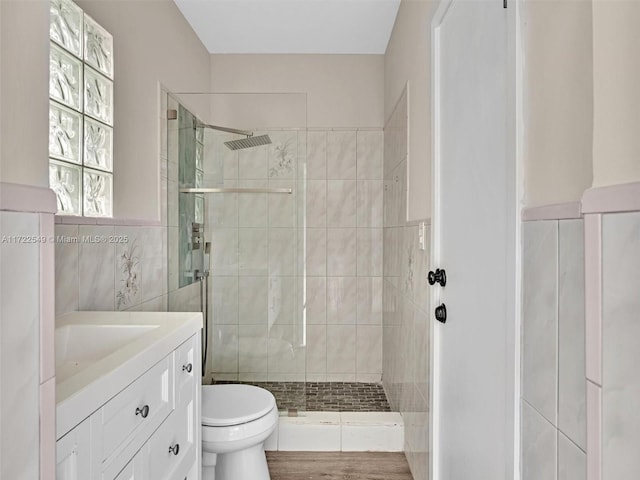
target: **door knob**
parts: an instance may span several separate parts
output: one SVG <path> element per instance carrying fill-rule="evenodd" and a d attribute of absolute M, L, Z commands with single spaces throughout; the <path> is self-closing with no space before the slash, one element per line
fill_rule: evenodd
<path fill-rule="evenodd" d="M 447 318 L 447 314 L 446 305 L 442 304 L 435 308 L 435 319 L 442 323 L 446 323 Z"/>
<path fill-rule="evenodd" d="M 436 269 L 436 271 L 435 272 L 431 271 L 428 273 L 428 281 L 430 285 L 434 285 L 435 283 L 439 283 L 443 288 L 446 284 L 446 273 L 444 269 Z"/>

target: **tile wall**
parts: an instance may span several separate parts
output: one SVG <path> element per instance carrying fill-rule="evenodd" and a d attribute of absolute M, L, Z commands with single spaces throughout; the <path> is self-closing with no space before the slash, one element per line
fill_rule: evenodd
<path fill-rule="evenodd" d="M 586 389 L 585 366 L 585 286 L 584 221 L 579 219 L 524 222 L 523 227 L 523 284 L 521 417 L 522 421 L 522 480 L 556 479 L 561 480 L 586 480 Z"/>
<path fill-rule="evenodd" d="M 214 345 L 213 371 L 218 380 L 273 381 L 302 380 L 380 382 L 382 370 L 382 136 L 381 130 L 359 129 L 355 130 L 276 130 L 267 132 L 273 141 L 272 146 L 235 152 L 224 147 L 223 142 L 235 137 L 205 133 L 205 186 L 293 188 L 293 195 L 267 194 L 215 194 L 206 199 L 207 235 L 212 241 Z M 306 321 L 306 348 L 297 349 L 301 339 L 303 315 Z M 293 343 L 288 356 L 282 354 L 281 347 Z"/>
<path fill-rule="evenodd" d="M 169 304 L 172 310 L 200 310 L 199 285 L 178 289 L 177 279 L 177 268 L 168 269 L 166 258 L 177 263 L 177 258 L 167 246 L 168 236 L 173 234 L 177 241 L 178 226 L 177 201 L 171 201 L 168 209 L 167 194 L 173 194 L 177 197 L 177 163 L 168 161 L 166 116 L 167 104 L 167 93 L 161 92 L 159 123 L 161 146 L 159 158 L 161 177 L 161 223 L 110 220 L 78 217 L 57 217 L 55 228 L 56 242 L 55 251 L 56 315 L 79 310 L 120 310 L 167 311 Z M 169 270 L 176 274 L 169 278 Z"/>
<path fill-rule="evenodd" d="M 390 402 L 392 410 L 402 412 L 405 428 L 404 450 L 410 465 L 414 480 L 424 480 L 428 479 L 429 405 L 429 333 L 430 323 L 429 288 L 426 280 L 430 261 L 430 223 L 425 221 L 425 250 L 420 249 L 418 243 L 419 222 L 406 222 L 407 176 L 407 99 L 405 93 L 398 103 L 384 130 L 384 190 L 383 235 L 384 247 L 383 270 L 383 384 Z"/>
<path fill-rule="evenodd" d="M 640 377 L 637 372 L 640 361 L 640 212 L 602 214 L 602 324 L 601 433 L 600 441 L 602 446 L 601 457 L 602 479 L 632 480 L 640 477 L 640 457 L 638 453 L 640 446 Z M 589 379 L 590 387 L 599 388 Z"/>

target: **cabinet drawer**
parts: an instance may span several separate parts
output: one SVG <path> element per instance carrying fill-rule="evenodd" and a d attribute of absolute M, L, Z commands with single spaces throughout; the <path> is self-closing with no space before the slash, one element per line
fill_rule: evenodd
<path fill-rule="evenodd" d="M 114 472 L 109 469 L 102 473 L 101 480 L 148 480 L 147 470 L 149 450 L 148 444 L 145 444 L 142 448 L 121 471 L 114 476 Z"/>
<path fill-rule="evenodd" d="M 196 347 L 196 342 L 198 339 L 198 334 L 185 342 L 176 350 L 175 360 L 176 384 L 176 405 L 180 405 L 184 403 L 188 403 L 193 397 L 194 383 L 196 375 L 200 375 L 199 354 L 195 355 L 200 351 Z"/>
<path fill-rule="evenodd" d="M 86 420 L 66 434 L 56 442 L 56 480 L 83 480 L 91 477 L 91 455 L 89 447 L 91 443 L 90 422 Z"/>
<path fill-rule="evenodd" d="M 112 399 L 98 412 L 96 422 L 102 432 L 102 438 L 101 461 L 105 461 L 117 451 L 125 447 L 137 435 L 136 441 L 140 444 L 130 446 L 137 450 L 172 411 L 174 406 L 173 383 L 173 353 L 161 361 Z"/>
<path fill-rule="evenodd" d="M 155 480 L 167 480 L 182 479 L 186 476 L 196 460 L 195 435 L 195 403 L 193 400 L 176 409 L 157 431 L 150 440 L 149 471 L 149 478 Z"/>

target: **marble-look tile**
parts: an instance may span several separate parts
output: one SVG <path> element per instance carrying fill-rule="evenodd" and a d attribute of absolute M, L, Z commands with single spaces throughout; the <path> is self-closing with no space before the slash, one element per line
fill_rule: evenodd
<path fill-rule="evenodd" d="M 368 324 L 379 325 L 383 324 L 382 323 L 383 277 L 358 277 L 357 282 L 357 324 L 362 325 Z"/>
<path fill-rule="evenodd" d="M 307 179 L 312 180 L 317 179 L 322 180 L 327 178 L 327 132 L 323 131 L 309 131 L 307 134 L 307 152 L 306 171 Z"/>
<path fill-rule="evenodd" d="M 379 228 L 357 228 L 357 272 L 358 276 L 382 276 L 383 272 L 382 258 L 383 254 L 383 229 Z"/>
<path fill-rule="evenodd" d="M 238 265 L 239 259 L 238 238 L 239 232 L 237 228 L 219 228 L 212 231 L 211 263 L 212 265 L 212 275 L 238 275 Z M 176 245 L 177 250 L 177 228 L 175 234 L 176 234 L 175 243 L 170 240 L 170 245 Z M 171 271 L 177 271 L 177 258 L 176 261 L 175 270 Z M 171 254 L 171 248 L 169 253 Z"/>
<path fill-rule="evenodd" d="M 238 151 L 239 157 L 239 178 L 244 179 L 268 179 L 268 149 L 264 148 L 249 148 Z"/>
<path fill-rule="evenodd" d="M 381 373 L 382 369 L 382 327 L 371 325 L 358 325 L 356 335 L 356 372 L 361 373 Z"/>
<path fill-rule="evenodd" d="M 268 213 L 269 227 L 282 228 L 294 228 L 296 225 L 296 203 L 298 200 L 297 191 L 292 194 L 268 194 L 268 205 L 269 211 Z M 295 187 L 293 180 L 269 180 L 269 188 L 289 188 L 293 190 Z"/>
<path fill-rule="evenodd" d="M 312 276 L 325 276 L 327 273 L 327 230 L 323 228 L 308 228 L 305 233 L 306 237 L 306 253 L 307 275 Z"/>
<path fill-rule="evenodd" d="M 327 276 L 355 276 L 357 271 L 356 262 L 356 228 L 341 228 L 339 229 L 327 229 Z"/>
<path fill-rule="evenodd" d="M 295 281 L 295 277 L 289 276 L 270 276 L 268 283 L 268 325 L 281 324 L 293 325 L 296 319 L 295 302 L 296 290 Z"/>
<path fill-rule="evenodd" d="M 205 196 L 206 208 L 205 207 L 206 219 L 205 223 L 208 228 L 234 228 L 239 226 L 239 194 L 235 193 L 224 193 Z"/>
<path fill-rule="evenodd" d="M 382 180 L 357 180 L 357 226 L 362 227 L 379 228 L 383 226 L 383 184 Z"/>
<path fill-rule="evenodd" d="M 327 374 L 351 374 L 355 380 L 356 363 L 356 325 L 327 325 Z"/>
<path fill-rule="evenodd" d="M 177 290 L 179 287 L 179 281 L 178 277 L 179 271 L 179 257 L 178 253 L 179 231 L 178 227 L 167 227 L 167 247 L 166 245 L 168 267 L 167 271 L 168 289 L 169 292 Z M 215 249 L 212 253 L 212 260 L 216 259 L 216 252 Z M 237 275 L 237 256 L 236 259 L 236 266 L 235 271 Z M 237 230 L 234 230 L 236 239 L 237 242 Z M 216 271 L 212 268 L 212 274 L 215 275 Z"/>
<path fill-rule="evenodd" d="M 558 360 L 558 428 L 582 449 L 586 450 L 586 400 L 585 365 L 585 318 L 584 233 L 583 220 L 561 220 L 559 224 L 559 275 Z"/>
<path fill-rule="evenodd" d="M 298 154 L 297 150 L 298 142 L 298 131 L 270 131 L 269 133 L 272 143 L 268 148 L 268 174 L 269 178 L 287 179 L 295 179 L 296 175 Z"/>
<path fill-rule="evenodd" d="M 357 177 L 359 180 L 370 179 L 378 180 L 382 179 L 383 171 L 383 130 L 376 131 L 357 131 Z"/>
<path fill-rule="evenodd" d="M 293 325 L 272 325 L 269 329 L 268 352 L 268 371 L 270 375 L 269 379 L 276 380 L 271 374 L 276 374 L 280 373 L 285 374 L 302 374 L 301 380 L 303 379 L 306 366 L 306 348 L 299 346 L 301 342 L 296 330 Z M 284 379 L 280 381 L 288 381 Z"/>
<path fill-rule="evenodd" d="M 238 246 L 239 254 L 239 271 L 240 275 L 266 275 L 268 271 L 269 260 L 268 249 L 269 238 L 268 233 L 271 231 L 264 228 L 239 228 L 239 242 Z"/>
<path fill-rule="evenodd" d="M 326 324 L 327 316 L 327 277 L 307 277 L 306 282 L 306 320 L 308 325 L 319 324 Z"/>
<path fill-rule="evenodd" d="M 296 274 L 296 229 L 288 228 L 270 228 L 268 232 L 268 267 L 269 275 L 286 276 Z"/>
<path fill-rule="evenodd" d="M 640 378 L 636 372 L 640 361 L 640 263 L 640 213 L 603 215 L 602 234 L 603 311 L 602 318 L 603 324 L 602 339 L 603 343 L 602 400 L 602 479 L 633 478 L 640 469 L 640 457 L 637 453 L 640 448 L 640 411 L 637 406 L 640 395 Z"/>
<path fill-rule="evenodd" d="M 584 452 L 563 434 L 559 431 L 558 436 L 558 480 L 586 480 L 586 456 Z"/>
<path fill-rule="evenodd" d="M 328 227 L 356 227 L 356 181 L 352 180 L 329 180 L 327 183 L 327 213 L 326 215 Z"/>
<path fill-rule="evenodd" d="M 357 316 L 356 304 L 357 302 L 357 277 L 327 277 L 327 324 L 355 324 Z"/>
<path fill-rule="evenodd" d="M 522 342 L 523 354 L 522 377 L 522 397 L 554 424 L 557 424 L 557 393 L 558 371 L 557 350 L 558 308 L 558 221 L 545 221 L 543 222 L 525 222 L 523 230 L 523 309 Z"/>
<path fill-rule="evenodd" d="M 550 423 L 528 404 L 522 401 L 522 480 L 555 480 L 557 477 L 557 431 L 551 423 Z"/>
<path fill-rule="evenodd" d="M 269 202 L 269 194 L 263 193 L 242 193 L 238 195 L 238 223 L 239 227 L 255 228 L 268 226 L 269 218 L 268 210 Z M 247 180 L 238 182 L 239 188 L 268 188 L 269 185 L 267 180 L 261 180 L 245 181 Z"/>
<path fill-rule="evenodd" d="M 602 385 L 602 215 L 584 215 L 585 247 L 585 344 L 586 356 L 585 360 L 586 378 L 598 385 Z"/>
<path fill-rule="evenodd" d="M 341 180 L 352 179 L 356 179 L 356 131 L 329 131 L 327 134 L 327 178 Z"/>
<path fill-rule="evenodd" d="M 264 276 L 257 277 L 241 276 L 239 279 L 239 324 L 267 325 L 268 317 L 268 277 Z"/>
<path fill-rule="evenodd" d="M 306 370 L 311 373 L 326 373 L 327 349 L 327 325 L 307 325 Z"/>
<path fill-rule="evenodd" d="M 307 183 L 306 208 L 306 226 L 313 228 L 322 228 L 326 227 L 327 221 L 327 180 L 308 180 Z"/>
<path fill-rule="evenodd" d="M 239 294 L 238 277 L 231 276 L 229 277 L 211 277 L 210 279 L 212 296 L 211 294 L 210 299 L 213 305 L 213 317 L 217 324 L 237 324 L 239 317 Z"/>
<path fill-rule="evenodd" d="M 145 239 L 141 228 L 133 227 L 115 227 L 114 232 L 115 238 L 123 241 L 115 244 L 115 310 L 123 310 L 132 307 L 142 302 L 142 290 L 141 286 L 142 278 L 141 268 L 142 264 L 142 260 L 146 246 Z"/>
<path fill-rule="evenodd" d="M 268 328 L 265 323 L 264 325 L 240 325 L 238 330 L 239 346 L 238 364 L 239 372 L 246 372 L 267 373 L 268 335 Z"/>
<path fill-rule="evenodd" d="M 81 281 L 79 287 L 79 310 L 114 310 L 115 306 L 115 244 L 107 241 L 114 233 L 114 226 L 80 225 L 79 230 L 80 239 L 84 239 L 79 246 L 79 277 Z M 91 242 L 87 241 L 91 237 Z"/>
<path fill-rule="evenodd" d="M 39 462 L 33 460 L 39 458 L 39 398 L 40 394 L 39 355 L 40 346 L 39 289 L 40 278 L 39 269 L 39 247 L 37 243 L 10 243 L 0 243 L 0 319 L 0 364 L 2 368 L 2 387 L 0 391 L 0 442 L 4 450 L 0 467 L 0 478 L 14 479 L 37 479 Z M 39 214 L 1 211 L 0 216 L 0 236 L 39 236 Z"/>
<path fill-rule="evenodd" d="M 221 373 L 231 373 L 237 375 L 238 369 L 239 330 L 239 325 L 214 325 L 212 333 L 213 341 L 211 347 L 212 363 L 213 371 Z M 218 373 L 215 377 L 218 378 Z"/>
<path fill-rule="evenodd" d="M 56 240 L 55 249 L 55 299 L 56 315 L 78 310 L 79 300 L 79 279 L 78 264 L 79 260 L 78 229 L 78 225 L 72 225 L 56 224 L 55 229 Z"/>

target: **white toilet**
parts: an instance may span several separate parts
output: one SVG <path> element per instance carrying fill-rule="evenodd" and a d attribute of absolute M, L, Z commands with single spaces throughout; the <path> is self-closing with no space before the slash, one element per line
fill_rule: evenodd
<path fill-rule="evenodd" d="M 202 386 L 202 426 L 203 480 L 266 480 L 270 480 L 264 449 L 264 442 L 276 428 L 279 416 L 274 396 L 268 391 L 257 386 L 238 384 L 222 384 Z"/>

